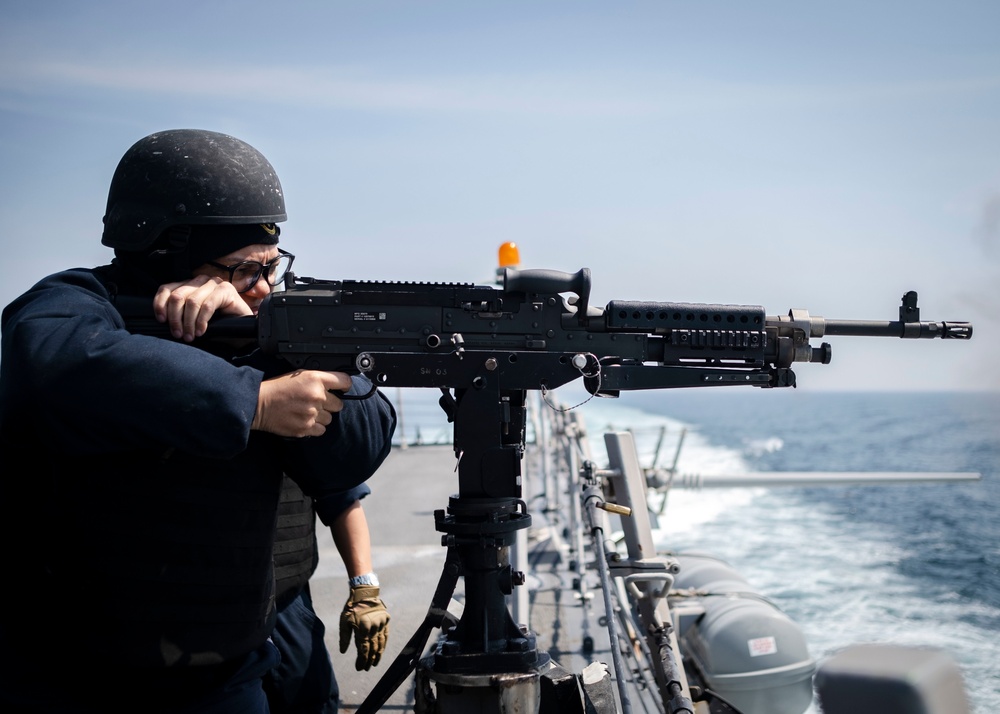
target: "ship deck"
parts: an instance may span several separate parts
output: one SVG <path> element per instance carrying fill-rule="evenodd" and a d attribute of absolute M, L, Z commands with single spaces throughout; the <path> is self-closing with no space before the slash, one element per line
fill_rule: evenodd
<path fill-rule="evenodd" d="M 329 530 L 319 525 L 320 564 L 310 583 L 315 608 L 327 627 L 327 642 L 340 688 L 342 711 L 355 711 L 424 619 L 443 567 L 446 551 L 441 545 L 441 535 L 435 531 L 433 511 L 447 506 L 449 495 L 457 489 L 457 480 L 451 470 L 454 459 L 452 446 L 395 448 L 369 483 L 373 492 L 363 502 L 372 538 L 373 566 L 380 579 L 381 595 L 389 610 L 391 618 L 387 649 L 380 664 L 368 671 L 355 671 L 353 642 L 346 655 L 339 652 L 338 631 L 339 616 L 348 594 L 347 575 Z M 382 711 L 413 711 L 413 677 L 382 706 Z"/>
<path fill-rule="evenodd" d="M 425 618 L 445 560 L 446 550 L 441 544 L 441 534 L 435 530 L 433 512 L 447 507 L 449 496 L 457 491 L 458 482 L 451 445 L 433 445 L 394 449 L 370 483 L 373 493 L 363 501 L 371 532 L 374 567 L 380 578 L 382 596 L 391 614 L 390 635 L 382 663 L 366 672 L 355 671 L 353 643 L 345 655 L 338 652 L 338 618 L 348 593 L 346 572 L 327 528 L 319 529 L 320 565 L 310 584 L 316 608 L 327 627 L 327 641 L 340 687 L 342 712 L 355 711 Z M 538 651 L 546 652 L 567 670 L 578 673 L 593 660 L 611 662 L 606 631 L 597 621 L 605 613 L 595 574 L 585 577 L 582 598 L 575 573 L 569 568 L 571 557 L 558 532 L 546 525 L 545 514 L 532 512 L 532 526 L 528 531 L 526 588 L 531 630 L 536 633 Z M 413 711 L 415 682 L 412 676 L 384 704 L 381 711 Z M 454 600 L 461 602 L 463 583 L 460 579 Z M 431 647 L 440 633 L 436 628 L 427 641 Z"/>

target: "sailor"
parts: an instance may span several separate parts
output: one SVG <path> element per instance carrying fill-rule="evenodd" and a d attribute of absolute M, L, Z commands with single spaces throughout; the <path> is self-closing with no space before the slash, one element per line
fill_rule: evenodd
<path fill-rule="evenodd" d="M 279 223 L 286 219 L 284 197 L 273 167 L 254 147 L 227 135 L 199 130 L 175 130 L 149 135 L 125 152 L 112 179 L 102 242 L 116 251 L 111 265 L 67 270 L 44 278 L 3 310 L 0 370 L 0 443 L 4 451 L 2 525 L 7 551 L 5 574 L 7 605 L 0 620 L 0 710 L 54 712 L 145 711 L 217 713 L 269 711 L 263 683 L 280 661 L 270 636 L 277 617 L 274 569 L 275 527 L 286 474 L 336 535 L 338 517 L 356 512 L 364 484 L 386 457 L 396 421 L 392 406 L 381 396 L 345 402 L 336 393 L 369 391 L 367 380 L 336 372 L 296 370 L 254 350 L 187 344 L 205 334 L 211 315 L 253 315 L 295 258 L 278 247 Z M 115 305 L 127 296 L 151 297 L 154 314 L 171 330 L 174 341 L 130 332 Z M 352 596 L 345 609 L 360 628 L 359 644 L 377 648 L 388 620 L 376 591 L 368 588 L 361 614 Z M 307 589 L 292 590 L 300 604 Z"/>

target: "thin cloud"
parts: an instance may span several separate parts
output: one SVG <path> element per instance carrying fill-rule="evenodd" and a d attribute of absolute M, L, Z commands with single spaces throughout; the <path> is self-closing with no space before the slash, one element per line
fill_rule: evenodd
<path fill-rule="evenodd" d="M 375 72 L 353 67 L 218 67 L 209 69 L 196 65 L 117 65 L 60 61 L 33 62 L 22 60 L 8 65 L 0 81 L 0 87 L 34 93 L 65 91 L 68 87 L 100 89 L 114 92 L 172 94 L 183 97 L 214 97 L 233 100 L 262 96 L 279 97 L 288 105 L 307 107 L 330 107 L 375 111 L 412 111 L 434 113 L 497 113 L 530 115 L 644 117 L 738 110 L 812 108 L 921 100 L 995 91 L 1000 87 L 1000 76 L 958 80 L 804 85 L 725 81 L 710 77 L 679 76 L 668 73 L 552 73 L 445 75 L 404 80 L 382 78 Z"/>
<path fill-rule="evenodd" d="M 592 90 L 586 91 L 579 80 L 547 77 L 516 78 L 495 76 L 423 79 L 401 81 L 357 76 L 356 70 L 337 68 L 322 69 L 282 67 L 209 69 L 190 67 L 128 67 L 62 62 L 47 62 L 22 67 L 17 79 L 9 73 L 1 85 L 39 92 L 48 87 L 63 91 L 68 86 L 96 88 L 116 92 L 170 94 L 181 96 L 238 99 L 261 96 L 280 97 L 282 102 L 299 106 L 330 107 L 380 111 L 465 112 L 490 112 L 573 115 L 582 113 L 616 115 L 647 114 L 658 110 L 658 103 L 626 96 L 611 97 L 602 91 L 600 99 L 594 99 Z"/>

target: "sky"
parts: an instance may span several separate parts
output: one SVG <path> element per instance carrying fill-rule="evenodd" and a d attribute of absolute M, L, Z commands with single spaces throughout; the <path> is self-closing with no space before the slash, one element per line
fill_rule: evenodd
<path fill-rule="evenodd" d="M 120 157 L 136 140 L 161 129 L 194 128 L 225 132 L 247 141 L 269 158 L 282 182 L 290 218 L 282 227 L 282 246 L 296 254 L 296 273 L 324 278 L 464 282 L 492 281 L 499 244 L 516 241 L 525 268 L 593 271 L 592 305 L 622 299 L 762 305 L 773 316 L 797 307 L 827 318 L 896 320 L 902 293 L 917 290 L 923 319 L 974 322 L 971 342 L 834 337 L 831 365 L 798 365 L 800 390 L 1000 390 L 1000 119 L 1000 3 L 993 1 L 801 3 L 789 1 L 525 2 L 308 1 L 304 2 L 0 0 L 0 212 L 8 228 L 2 238 L 6 268 L 0 299 L 4 306 L 47 273 L 110 262 L 112 255 L 100 242 L 108 185 Z"/>

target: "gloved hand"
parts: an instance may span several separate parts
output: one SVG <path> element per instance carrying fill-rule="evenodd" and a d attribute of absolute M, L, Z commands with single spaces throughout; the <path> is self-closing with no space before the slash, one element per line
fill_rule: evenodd
<path fill-rule="evenodd" d="M 357 649 L 357 659 L 355 664 L 357 671 L 366 670 L 378 664 L 385 649 L 388 637 L 390 616 L 384 604 L 379 597 L 379 587 L 368 585 L 353 587 L 341 615 L 340 622 L 340 652 L 346 654 L 353 630 Z"/>

